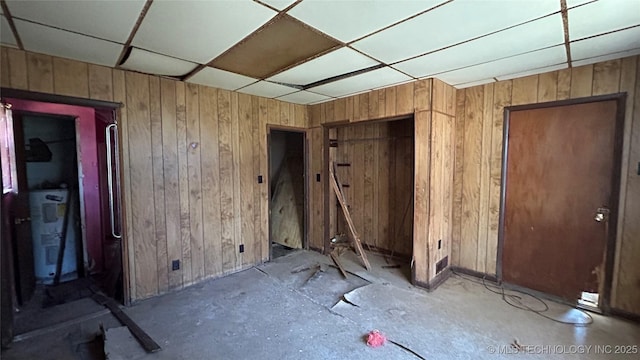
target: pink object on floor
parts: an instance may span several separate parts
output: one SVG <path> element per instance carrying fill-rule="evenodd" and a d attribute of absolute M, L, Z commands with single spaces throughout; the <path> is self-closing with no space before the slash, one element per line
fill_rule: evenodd
<path fill-rule="evenodd" d="M 386 340 L 386 337 L 378 330 L 373 330 L 368 334 L 367 345 L 376 348 L 374 347 L 379 347 L 385 344 Z"/>

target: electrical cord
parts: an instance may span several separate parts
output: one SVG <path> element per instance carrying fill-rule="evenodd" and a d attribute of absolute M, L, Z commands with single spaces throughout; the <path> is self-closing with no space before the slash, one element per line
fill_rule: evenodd
<path fill-rule="evenodd" d="M 452 270 L 453 274 L 463 279 L 470 281 L 474 283 L 483 285 L 488 291 L 501 296 L 503 301 L 509 305 L 518 309 L 532 312 L 544 318 L 558 323 L 576 326 L 587 326 L 593 323 L 593 317 L 587 312 L 577 308 L 572 308 L 582 313 L 587 318 L 585 322 L 579 322 L 560 320 L 544 313 L 549 310 L 548 304 L 542 299 L 532 294 L 522 291 L 513 289 L 505 290 L 504 286 L 500 285 L 487 284 L 486 280 L 486 276 L 482 276 L 482 281 L 478 281 L 477 279 L 465 276 L 457 272 Z M 532 298 L 541 304 L 541 309 L 534 308 L 528 305 L 523 302 L 523 295 Z"/>

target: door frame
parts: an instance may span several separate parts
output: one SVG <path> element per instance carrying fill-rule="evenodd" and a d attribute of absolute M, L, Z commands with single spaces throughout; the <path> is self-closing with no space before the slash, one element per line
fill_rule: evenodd
<path fill-rule="evenodd" d="M 117 102 L 89 99 L 70 96 L 51 94 L 1 87 L 0 90 L 3 98 L 9 98 L 55 104 L 77 106 L 95 109 L 108 109 L 113 111 L 115 117 L 114 122 L 119 125 L 121 125 L 118 120 L 121 119 L 121 110 L 124 106 L 122 102 Z M 120 175 L 118 180 L 120 184 L 120 191 L 119 199 L 121 212 L 120 216 L 121 232 L 122 237 L 121 250 L 122 268 L 124 305 L 127 306 L 131 304 L 131 297 L 129 259 L 130 255 L 129 250 L 127 227 L 125 223 L 126 215 L 126 203 L 123 195 L 125 191 L 124 171 L 120 170 Z M 123 163 L 123 144 L 120 140 L 118 143 L 118 162 L 121 167 Z M 122 140 L 122 131 L 118 125 L 118 137 Z"/>
<path fill-rule="evenodd" d="M 292 132 L 301 134 L 303 138 L 303 167 L 304 185 L 303 230 L 302 249 L 309 250 L 309 218 L 310 212 L 309 205 L 309 170 L 310 162 L 308 158 L 309 150 L 309 138 L 308 129 L 300 127 L 267 124 L 266 155 L 267 153 L 267 172 L 263 177 L 263 182 L 267 187 L 267 209 L 268 213 L 267 220 L 267 238 L 269 251 L 267 262 L 272 260 L 271 216 L 271 185 L 270 181 L 271 167 L 271 131 L 277 131 Z"/>
<path fill-rule="evenodd" d="M 600 296 L 599 308 L 605 313 L 610 313 L 610 299 L 614 267 L 617 236 L 617 228 L 620 210 L 619 206 L 620 198 L 621 174 L 625 116 L 627 93 L 616 93 L 605 95 L 522 105 L 504 107 L 503 128 L 503 139 L 501 173 L 500 200 L 496 275 L 499 283 L 503 283 L 503 270 L 502 261 L 504 242 L 504 229 L 508 155 L 508 140 L 510 116 L 510 111 L 516 111 L 565 106 L 606 101 L 616 101 L 616 115 L 614 129 L 614 150 L 613 169 L 611 189 L 611 202 L 610 207 L 611 211 L 607 227 L 605 254 L 604 279 L 601 285 L 603 292 Z"/>

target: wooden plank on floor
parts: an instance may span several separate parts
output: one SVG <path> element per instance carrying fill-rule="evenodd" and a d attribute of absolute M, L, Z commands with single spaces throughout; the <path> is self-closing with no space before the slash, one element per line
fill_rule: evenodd
<path fill-rule="evenodd" d="M 201 163 L 200 115 L 199 110 L 199 96 L 198 85 L 187 83 L 186 88 L 187 124 L 187 157 L 189 201 L 191 265 L 192 282 L 198 282 L 203 279 L 204 273 L 203 213 L 202 196 Z"/>
<path fill-rule="evenodd" d="M 89 76 L 87 63 L 55 57 L 53 59 L 53 76 L 54 92 L 59 95 L 64 95 L 85 98 L 89 98 Z"/>
<path fill-rule="evenodd" d="M 152 353 L 159 351 L 161 348 L 143 329 L 120 308 L 116 301 L 99 293 L 95 293 L 91 296 L 97 303 L 108 308 L 113 316 L 117 318 L 123 325 L 127 326 L 133 335 L 147 352 Z"/>
<path fill-rule="evenodd" d="M 333 261 L 338 268 L 340 272 L 343 276 L 345 278 L 347 278 L 347 274 L 340 261 L 338 256 L 335 251 L 330 252 L 330 256 Z"/>
<path fill-rule="evenodd" d="M 220 209 L 220 197 L 218 127 L 217 89 L 205 86 L 200 86 L 199 93 L 201 154 L 203 221 L 204 259 L 204 273 L 205 277 L 217 276 L 223 273 L 222 258 L 221 222 Z"/>
<path fill-rule="evenodd" d="M 149 94 L 150 104 L 149 108 L 151 128 L 152 165 L 153 173 L 153 200 L 155 212 L 155 231 L 156 247 L 158 290 L 161 293 L 166 292 L 169 287 L 168 274 L 169 270 L 167 258 L 167 243 L 165 203 L 163 142 L 162 135 L 162 119 L 161 98 L 160 77 L 149 77 Z"/>
<path fill-rule="evenodd" d="M 180 198 L 179 175 L 176 123 L 176 81 L 168 79 L 160 79 L 161 103 L 161 109 L 162 162 L 164 178 L 165 224 L 165 231 L 167 243 L 167 258 L 164 260 L 169 270 L 173 260 L 181 261 L 182 255 L 182 249 L 180 219 Z M 171 270 L 168 274 L 168 289 L 177 289 L 182 287 L 182 270 Z M 163 261 L 163 259 L 158 259 L 158 261 Z"/>

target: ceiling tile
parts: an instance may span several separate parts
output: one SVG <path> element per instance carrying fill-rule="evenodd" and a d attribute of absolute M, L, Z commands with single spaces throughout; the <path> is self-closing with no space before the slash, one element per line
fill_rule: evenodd
<path fill-rule="evenodd" d="M 344 47 L 297 66 L 269 78 L 268 80 L 299 85 L 305 85 L 335 76 L 344 74 L 369 67 L 380 64 L 378 62 L 357 52 L 357 51 Z"/>
<path fill-rule="evenodd" d="M 343 42 L 350 42 L 378 30 L 444 2 L 444 0 L 400 1 L 386 1 L 372 0 L 350 1 L 304 0 L 287 13 Z"/>
<path fill-rule="evenodd" d="M 458 89 L 461 89 L 476 86 L 482 85 L 490 83 L 495 82 L 495 79 L 491 78 L 489 79 L 484 79 L 456 85 L 455 87 Z"/>
<path fill-rule="evenodd" d="M 443 72 L 474 65 L 547 47 L 564 43 L 563 24 L 561 14 L 556 14 L 499 32 L 479 39 L 438 51 L 396 64 L 393 67 L 415 77 L 425 77 Z M 516 38 L 519 41 L 511 41 Z"/>
<path fill-rule="evenodd" d="M 265 78 L 288 67 L 301 62 L 341 45 L 337 41 L 318 32 L 291 16 L 285 15 L 278 17 L 212 61 L 209 65 L 236 73 L 257 78 Z"/>
<path fill-rule="evenodd" d="M 633 56 L 640 55 L 640 48 L 619 52 L 614 53 L 605 55 L 588 58 L 576 61 L 572 61 L 572 65 L 575 67 L 594 63 L 599 62 Z"/>
<path fill-rule="evenodd" d="M 210 67 L 206 67 L 198 72 L 187 80 L 187 82 L 219 88 L 229 90 L 236 90 L 257 81 L 257 79 L 252 78 L 226 71 Z"/>
<path fill-rule="evenodd" d="M 596 1 L 598 0 L 566 0 L 566 4 L 568 9 L 585 4 L 591 2 Z"/>
<path fill-rule="evenodd" d="M 350 94 L 387 86 L 411 80 L 411 78 L 395 70 L 388 67 L 375 70 L 322 85 L 308 89 L 315 92 L 329 96 L 338 97 Z"/>
<path fill-rule="evenodd" d="M 0 43 L 3 45 L 17 46 L 17 43 L 10 26 L 4 15 L 0 16 Z"/>
<path fill-rule="evenodd" d="M 270 98 L 273 98 L 292 93 L 298 91 L 297 89 L 290 87 L 278 84 L 271 83 L 266 81 L 260 81 L 237 90 L 238 92 Z"/>
<path fill-rule="evenodd" d="M 7 0 L 7 4 L 13 17 L 21 18 L 72 31 L 122 43 L 126 41 L 142 10 L 146 0 L 106 1 L 70 1 L 66 0 L 46 1 Z"/>
<path fill-rule="evenodd" d="M 133 45 L 149 50 L 203 64 L 210 61 L 261 26 L 276 14 L 273 10 L 250 0 L 221 0 L 217 1 L 154 1 L 150 7 L 133 41 Z"/>
<path fill-rule="evenodd" d="M 640 1 L 636 0 L 600 0 L 568 11 L 568 19 L 570 40 L 577 40 L 586 37 L 600 34 L 614 30 L 640 24 Z"/>
<path fill-rule="evenodd" d="M 132 48 L 131 52 L 124 62 L 120 67 L 131 70 L 152 74 L 179 77 L 186 75 L 194 69 L 197 65 L 197 64 L 140 49 Z"/>
<path fill-rule="evenodd" d="M 517 78 L 543 73 L 565 69 L 569 66 L 565 63 L 561 63 L 563 64 L 558 64 L 545 67 L 537 68 L 528 70 L 523 72 L 519 72 L 500 76 L 495 77 L 500 81 Z"/>
<path fill-rule="evenodd" d="M 456 0 L 412 19 L 354 43 L 354 47 L 388 64 L 439 49 L 511 26 L 559 11 L 560 7 L 560 2 L 556 0 L 524 0 L 520 1 L 498 0 L 483 1 L 469 0 Z"/>
<path fill-rule="evenodd" d="M 306 91 L 297 92 L 282 96 L 277 99 L 280 100 L 293 103 L 302 104 L 308 104 L 321 101 L 325 101 L 331 99 L 330 97 L 310 92 Z"/>
<path fill-rule="evenodd" d="M 640 26 L 637 27 L 604 35 L 577 41 L 570 43 L 571 53 L 572 60 L 580 60 L 588 58 L 638 48 L 640 47 Z"/>
<path fill-rule="evenodd" d="M 269 5 L 279 10 L 282 10 L 294 3 L 297 0 L 260 0 L 261 2 Z"/>
<path fill-rule="evenodd" d="M 564 45 L 560 45 L 554 47 L 536 51 L 511 57 L 491 62 L 469 67 L 440 74 L 435 77 L 449 84 L 456 85 L 500 76 L 510 74 L 531 70 L 564 63 L 566 64 L 566 53 Z"/>
<path fill-rule="evenodd" d="M 86 36 L 54 28 L 14 19 L 15 24 L 22 41 L 25 50 L 57 56 L 68 58 L 111 67 L 115 66 L 123 46 L 119 44 Z"/>

